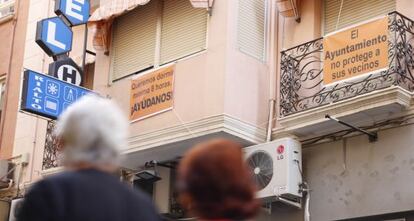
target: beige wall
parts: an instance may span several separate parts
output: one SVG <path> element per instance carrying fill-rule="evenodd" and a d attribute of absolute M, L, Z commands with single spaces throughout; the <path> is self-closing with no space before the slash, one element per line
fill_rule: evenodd
<path fill-rule="evenodd" d="M 23 56 L 24 56 L 24 44 L 26 32 L 26 27 L 28 16 L 27 14 L 28 10 L 28 1 L 21 0 L 16 2 L 16 11 L 18 11 L 15 16 L 16 21 L 11 20 L 0 25 L 0 48 L 2 49 L 0 53 L 0 75 L 7 74 L 6 83 L 6 92 L 5 96 L 6 100 L 3 105 L 4 110 L 2 114 L 1 132 L 0 158 L 8 158 L 12 156 L 17 114 L 18 109 L 20 81 L 21 77 Z"/>
<path fill-rule="evenodd" d="M 269 82 L 267 63 L 260 62 L 236 50 L 237 28 L 237 0 L 230 1 L 216 1 L 213 10 L 213 14 L 208 21 L 208 45 L 207 50 L 195 55 L 181 60 L 176 63 L 175 82 L 174 110 L 163 113 L 131 124 L 130 132 L 132 136 L 181 124 L 185 122 L 191 122 L 208 117 L 225 113 L 251 124 L 265 126 L 267 117 Z M 134 76 L 108 84 L 110 69 L 110 56 L 105 56 L 102 52 L 98 52 L 96 66 L 94 88 L 102 94 L 109 96 L 119 103 L 127 115 L 129 108 L 129 93 L 130 79 L 137 76 Z"/>
<path fill-rule="evenodd" d="M 269 91 L 270 67 L 270 58 L 269 52 L 265 61 L 260 61 L 238 50 L 237 42 L 238 8 L 238 0 L 229 0 L 228 3 L 230 6 L 227 13 L 228 24 L 227 29 L 228 33 L 227 38 L 227 52 L 226 59 L 227 61 L 224 82 L 225 86 L 224 99 L 225 113 L 249 123 L 264 128 L 267 126 L 268 112 L 269 106 L 268 102 L 270 97 Z M 271 34 L 267 34 L 268 41 Z M 269 19 L 268 23 L 270 23 L 270 15 Z"/>
<path fill-rule="evenodd" d="M 301 1 L 300 9 L 301 19 L 300 23 L 296 22 L 294 18 L 287 18 L 281 17 L 280 21 L 279 30 L 279 38 L 281 38 L 282 50 L 290 48 L 295 46 L 321 37 L 322 29 L 322 0 L 307 0 L 305 1 Z"/>
<path fill-rule="evenodd" d="M 396 212 L 408 210 L 412 210 L 414 203 L 414 193 L 412 186 L 414 179 L 414 151 L 412 134 L 414 133 L 414 125 L 379 132 L 379 142 L 369 143 L 366 136 L 360 136 L 347 139 L 346 146 L 346 170 L 343 169 L 343 141 L 316 145 L 305 149 L 303 155 L 305 162 L 304 167 L 306 178 L 312 190 L 312 196 L 311 211 L 315 220 L 329 220 Z"/>
<path fill-rule="evenodd" d="M 1 47 L 5 50 L 0 50 L 0 56 L 6 59 L 1 59 L 0 62 L 0 75 L 3 75 L 8 73 L 9 63 L 9 57 L 11 53 L 11 47 L 13 31 L 13 21 L 9 20 L 2 23 L 0 23 L 0 39 L 3 39 L 0 43 Z"/>
<path fill-rule="evenodd" d="M 402 14 L 413 20 L 414 20 L 413 7 L 414 9 L 414 2 L 411 0 L 397 0 L 396 10 Z"/>

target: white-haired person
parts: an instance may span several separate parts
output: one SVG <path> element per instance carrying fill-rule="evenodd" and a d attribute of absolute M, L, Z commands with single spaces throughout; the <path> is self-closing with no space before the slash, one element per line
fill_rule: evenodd
<path fill-rule="evenodd" d="M 126 142 L 128 124 L 119 108 L 110 100 L 93 95 L 86 95 L 70 106 L 59 118 L 56 127 L 55 133 L 62 147 L 63 159 L 62 163 L 68 169 L 64 172 L 43 179 L 34 185 L 29 191 L 17 216 L 19 221 L 159 221 L 160 218 L 150 198 L 120 182 L 119 178 L 113 175 L 118 168 L 119 150 Z"/>

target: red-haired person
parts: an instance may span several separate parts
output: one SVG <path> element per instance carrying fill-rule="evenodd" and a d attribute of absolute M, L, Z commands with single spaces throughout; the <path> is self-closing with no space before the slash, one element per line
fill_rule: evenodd
<path fill-rule="evenodd" d="M 193 148 L 185 155 L 180 164 L 178 171 L 178 181 L 177 185 L 180 195 L 179 199 L 182 205 L 193 215 L 199 218 L 200 221 L 221 221 L 248 220 L 254 217 L 257 213 L 260 206 L 259 202 L 255 198 L 255 187 L 247 166 L 244 161 L 241 146 L 234 142 L 226 140 L 215 140 L 200 144 Z"/>

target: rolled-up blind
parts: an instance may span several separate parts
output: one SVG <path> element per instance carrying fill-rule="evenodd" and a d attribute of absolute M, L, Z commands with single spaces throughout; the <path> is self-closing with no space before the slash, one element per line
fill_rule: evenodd
<path fill-rule="evenodd" d="M 165 0 L 163 3 L 163 7 L 161 33 L 161 39 L 160 62 L 162 64 L 184 57 L 205 49 L 206 47 L 207 15 L 206 9 L 193 8 L 189 0 Z"/>
<path fill-rule="evenodd" d="M 362 22 L 375 17 L 388 14 L 396 9 L 396 0 L 343 0 L 342 10 L 340 14 L 338 26 L 337 28 L 340 29 L 357 23 Z M 335 31 L 337 23 L 341 5 L 341 0 L 324 0 L 324 30 L 325 34 Z"/>
<path fill-rule="evenodd" d="M 239 50 L 260 60 L 263 61 L 265 57 L 265 32 L 266 4 L 266 0 L 239 0 L 238 19 L 238 41 L 237 41 Z"/>
<path fill-rule="evenodd" d="M 155 48 L 156 43 L 157 21 L 158 14 L 157 10 L 158 0 L 151 0 L 147 5 L 140 6 L 128 13 L 115 19 L 113 26 L 112 59 L 112 72 L 113 80 L 121 78 L 147 68 L 154 66 Z"/>

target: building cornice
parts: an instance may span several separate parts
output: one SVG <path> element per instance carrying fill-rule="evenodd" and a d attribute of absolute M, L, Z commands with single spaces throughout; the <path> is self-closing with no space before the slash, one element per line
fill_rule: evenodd
<path fill-rule="evenodd" d="M 147 150 L 155 147 L 199 137 L 220 132 L 224 132 L 253 143 L 260 143 L 265 141 L 265 129 L 249 124 L 226 114 L 221 114 L 219 115 L 211 116 L 199 120 L 157 130 L 150 132 L 137 135 L 129 138 L 128 146 L 129 147 L 122 152 L 126 154 L 138 151 Z"/>
<path fill-rule="evenodd" d="M 392 112 L 390 111 L 389 117 L 397 116 L 409 111 L 412 104 L 413 93 L 406 90 L 398 86 L 393 86 L 391 87 L 365 94 L 338 102 L 312 109 L 278 119 L 278 121 L 281 126 L 272 130 L 272 137 L 276 138 L 288 134 L 295 133 L 295 131 L 304 128 L 317 125 L 328 121 L 325 117 L 326 114 L 337 117 L 344 117 L 356 114 L 364 111 L 384 108 L 384 114 L 389 107 L 399 107 L 397 111 Z"/>

